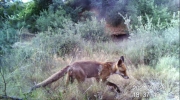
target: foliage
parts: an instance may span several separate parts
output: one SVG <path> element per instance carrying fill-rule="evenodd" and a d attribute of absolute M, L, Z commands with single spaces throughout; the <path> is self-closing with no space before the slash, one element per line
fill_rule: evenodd
<path fill-rule="evenodd" d="M 47 11 L 45 11 L 41 12 L 40 16 L 39 17 L 36 21 L 36 26 L 39 31 L 47 31 L 48 27 L 53 28 L 65 28 L 63 27 L 63 23 L 64 23 L 69 20 L 70 20 L 70 18 L 67 14 L 65 10 L 63 10 L 60 6 L 59 10 L 58 10 L 55 12 L 51 11 L 50 9 Z"/>
<path fill-rule="evenodd" d="M 37 15 L 39 15 L 41 11 L 46 10 L 50 7 L 48 6 L 53 3 L 52 1 L 54 0 L 47 0 L 49 1 L 45 0 L 33 0 L 35 4 L 34 8 L 34 12 L 33 13 Z"/>
<path fill-rule="evenodd" d="M 1 13 L 0 14 L 1 18 L 7 18 L 8 16 L 17 15 L 15 14 L 19 13 L 19 11 L 21 11 L 24 7 L 22 3 L 23 2 L 16 2 L 12 3 L 8 2 L 9 3 L 2 3 L 0 7 L 1 7 Z"/>
<path fill-rule="evenodd" d="M 0 56 L 1 56 L 6 53 L 10 53 L 9 52 L 12 47 L 11 47 L 13 43 L 17 41 L 18 39 L 17 34 L 17 30 L 16 30 L 10 26 L 9 22 L 7 20 L 5 23 L 1 23 L 3 24 L 3 28 L 1 28 L 0 33 L 1 34 L 0 37 L 1 35 L 0 40 L 0 45 L 1 43 L 0 48 Z"/>
<path fill-rule="evenodd" d="M 167 9 L 169 9 L 168 6 L 164 6 L 168 4 L 168 2 L 161 2 L 164 4 L 160 5 L 158 1 L 152 0 L 148 0 L 150 1 L 144 0 L 140 0 L 136 1 L 132 0 L 125 1 L 127 0 L 117 0 L 119 1 L 114 0 L 110 1 L 102 0 L 97 3 L 93 3 L 94 6 L 99 10 L 101 14 L 100 16 L 106 17 L 105 18 L 107 22 L 108 23 L 114 26 L 116 26 L 124 22 L 124 19 L 117 13 L 121 13 L 124 16 L 131 16 L 131 23 L 135 25 L 136 23 L 137 25 L 137 16 L 142 16 L 142 22 L 143 24 L 147 23 L 146 15 L 147 17 L 148 15 L 151 19 L 152 17 L 152 24 L 155 25 L 159 22 L 162 22 L 159 24 L 162 24 L 166 29 L 167 25 L 166 22 L 169 22 L 172 18 L 170 15 L 171 12 Z M 96 7 L 99 6 L 101 7 Z"/>
<path fill-rule="evenodd" d="M 175 16 L 174 19 L 171 19 L 171 23 L 167 22 L 165 24 L 170 27 L 169 28 L 164 30 L 164 26 L 162 25 L 156 25 L 155 28 L 152 21 L 153 20 L 148 18 L 150 17 L 147 17 L 147 21 L 148 21 L 145 25 L 139 24 L 136 28 L 136 33 L 138 33 L 137 36 L 141 36 L 139 37 L 144 38 L 143 42 L 147 43 L 143 46 L 145 48 L 144 55 L 144 60 L 146 64 L 151 64 L 149 65 L 155 66 L 158 61 L 158 59 L 164 56 L 168 56 L 166 55 L 173 56 L 177 56 L 179 48 L 178 46 L 179 44 L 179 34 L 177 34 L 178 28 L 177 26 L 170 26 L 173 25 L 177 25 L 177 22 L 173 21 L 174 20 L 178 20 Z M 141 20 L 139 20 L 140 22 L 138 23 L 142 23 Z M 179 16 L 179 14 L 176 14 L 176 16 Z M 160 21 L 159 23 L 161 23 Z"/>
<path fill-rule="evenodd" d="M 158 24 L 159 21 L 161 25 L 162 24 L 165 27 L 167 27 L 167 24 L 165 23 L 169 22 L 172 17 L 170 16 L 170 12 L 168 12 L 168 8 L 166 6 L 160 5 L 156 6 L 158 5 L 153 1 L 155 0 L 148 0 L 150 1 L 145 0 L 141 0 L 135 1 L 132 0 L 129 4 L 128 7 L 131 11 L 131 9 L 136 9 L 134 14 L 135 14 L 137 15 L 133 15 L 131 16 L 136 16 L 136 17 L 134 17 L 132 18 L 132 22 L 137 23 L 137 19 L 136 19 L 137 17 L 138 16 L 142 16 L 142 24 L 148 23 L 146 22 L 148 21 L 146 17 L 148 16 L 148 17 L 152 18 L 152 24 L 154 25 Z M 133 5 L 135 6 L 131 8 L 130 6 Z"/>
<path fill-rule="evenodd" d="M 2 7 L 0 8 L 4 11 L 1 11 L 0 16 L 1 14 L 1 21 L 9 21 L 9 25 L 14 28 L 17 29 L 21 29 L 19 28 L 25 27 L 33 30 L 33 27 L 35 26 L 33 26 L 35 22 L 34 17 L 35 17 L 34 15 L 36 10 L 35 7 L 35 3 L 33 2 L 25 3 L 19 2 L 15 2 L 13 3 L 4 3 L 6 4 Z M 4 27 L 2 26 L 0 26 L 0 27 Z"/>
<path fill-rule="evenodd" d="M 88 20 L 87 18 L 87 20 L 83 22 L 78 22 L 80 23 L 76 24 L 76 30 L 77 28 L 76 32 L 77 34 L 81 34 L 81 37 L 86 40 L 96 42 L 104 41 L 108 41 L 109 38 L 108 37 L 107 33 L 105 31 L 105 26 L 104 22 L 105 24 L 104 20 L 99 21 L 94 17 L 92 17 L 92 18 Z"/>
<path fill-rule="evenodd" d="M 25 27 L 29 29 L 30 31 L 34 32 L 36 31 L 36 27 L 35 26 L 36 20 L 35 20 L 38 16 L 42 10 L 44 10 L 48 9 L 49 5 L 52 3 L 51 0 L 47 2 L 48 1 L 39 0 L 35 0 L 27 3 L 17 2 L 9 3 L 11 2 L 5 3 L 2 7 L 1 5 L 0 11 L 1 19 L 2 21 L 6 20 L 10 21 L 10 25 L 14 28 L 20 29 L 21 27 Z"/>
<path fill-rule="evenodd" d="M 55 12 L 59 10 L 63 10 L 61 9 L 65 10 L 66 14 L 68 14 L 68 16 L 72 18 L 70 19 L 74 22 L 78 22 L 79 19 L 80 21 L 80 16 L 81 18 L 80 14 L 82 11 L 82 7 L 80 6 L 73 7 L 71 4 L 72 4 L 72 2 L 67 0 L 66 1 L 58 0 L 53 0 L 53 2 L 49 7 L 50 10 Z"/>
<path fill-rule="evenodd" d="M 178 34 L 174 32 L 177 32 L 178 29 L 176 28 L 173 28 L 163 31 L 163 34 L 161 36 L 165 39 L 159 38 L 159 35 L 154 35 L 156 36 L 152 38 L 154 38 L 152 42 L 152 43 L 147 46 L 145 52 L 146 50 L 146 53 L 145 58 L 149 60 L 150 62 L 148 63 L 155 65 L 156 65 L 157 62 L 160 57 L 161 59 L 161 57 L 169 55 L 170 56 L 177 56 L 178 54 L 179 48 L 178 44 L 179 46 L 178 37 L 177 39 L 178 35 Z"/>
<path fill-rule="evenodd" d="M 163 6 L 168 7 L 168 11 L 171 12 L 175 12 L 179 11 L 179 4 L 178 6 L 179 2 L 178 0 L 173 0 L 169 1 L 165 0 L 154 0 L 154 3 L 158 6 Z"/>
<path fill-rule="evenodd" d="M 37 47 L 39 47 L 44 51 L 45 49 L 45 52 L 50 53 L 48 54 L 52 55 L 56 54 L 60 56 L 64 56 L 65 54 L 69 54 L 76 50 L 76 49 L 81 48 L 81 43 L 80 39 L 81 40 L 79 35 L 72 34 L 68 33 L 62 33 L 61 29 L 57 34 L 56 32 L 52 30 L 48 30 L 47 32 L 41 33 L 35 38 L 34 42 L 36 43 Z"/>
<path fill-rule="evenodd" d="M 59 10 L 57 10 L 54 14 L 51 10 L 45 11 L 42 12 L 40 17 L 37 20 L 37 27 L 39 31 L 45 31 L 49 28 L 51 28 L 55 30 L 61 28 L 61 30 L 67 30 L 63 33 L 70 33 L 68 32 L 66 31 L 69 30 L 69 29 L 73 32 L 70 34 L 80 34 L 82 38 L 86 39 L 84 40 L 101 41 L 105 41 L 107 40 L 106 36 L 107 37 L 106 33 L 104 31 L 104 23 L 106 23 L 102 20 L 103 21 L 99 21 L 94 17 L 90 18 L 92 19 L 87 19 L 86 21 L 82 22 L 74 23 L 70 21 L 70 17 L 66 14 L 65 10 L 63 10 L 60 6 Z"/>
<path fill-rule="evenodd" d="M 95 18 L 93 16 L 91 20 L 87 20 L 83 22 L 81 22 L 75 23 L 67 19 L 62 21 L 57 20 L 52 23 L 52 25 L 47 26 L 43 25 L 49 30 L 42 33 L 37 37 L 38 42 L 36 41 L 36 45 L 38 43 L 38 45 L 44 49 L 42 50 L 49 50 L 46 52 L 53 54 L 57 54 L 61 56 L 63 56 L 66 54 L 72 53 L 73 52 L 77 50 L 75 49 L 81 49 L 85 46 L 83 44 L 82 46 L 83 40 L 94 42 L 107 41 L 108 39 L 108 37 L 104 31 L 104 21 L 100 21 L 100 22 Z M 59 21 L 62 26 L 55 26 L 56 23 L 58 23 Z M 55 16 L 57 16 L 57 13 L 55 13 Z M 54 26 L 52 29 L 53 24 Z M 62 17 L 62 18 L 66 19 L 63 17 Z M 53 16 L 52 18 L 54 18 Z M 40 26 L 42 27 L 44 26 Z M 42 29 L 44 28 L 40 28 Z M 45 22 L 45 19 L 44 20 Z M 61 27 L 63 28 L 60 28 Z"/>

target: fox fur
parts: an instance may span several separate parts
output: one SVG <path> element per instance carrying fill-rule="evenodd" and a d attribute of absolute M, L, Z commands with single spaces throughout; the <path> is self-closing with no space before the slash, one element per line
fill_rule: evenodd
<path fill-rule="evenodd" d="M 124 63 L 124 58 L 122 55 L 119 60 L 116 62 L 105 62 L 89 61 L 83 61 L 75 62 L 72 64 L 67 66 L 61 70 L 57 72 L 45 80 L 37 84 L 31 88 L 31 91 L 35 89 L 40 87 L 44 87 L 56 81 L 62 77 L 66 74 L 68 74 L 67 79 L 66 85 L 67 84 L 68 86 L 70 80 L 71 83 L 73 83 L 75 79 L 79 82 L 78 83 L 84 82 L 86 78 L 90 78 L 94 77 L 98 82 L 101 78 L 104 83 L 110 75 L 113 74 L 118 74 L 122 76 L 123 78 L 127 79 L 129 78 L 126 72 L 126 67 Z"/>

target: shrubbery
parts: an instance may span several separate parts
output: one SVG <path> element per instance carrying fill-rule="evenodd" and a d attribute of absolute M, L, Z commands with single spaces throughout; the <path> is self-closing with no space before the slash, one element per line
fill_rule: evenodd
<path fill-rule="evenodd" d="M 109 37 L 107 33 L 105 31 L 105 21 L 103 20 L 99 21 L 94 17 L 90 18 L 92 19 L 87 19 L 86 21 L 82 22 L 80 22 L 75 26 L 77 34 L 80 34 L 82 38 L 89 41 L 96 42 L 108 41 Z"/>
<path fill-rule="evenodd" d="M 29 24 L 32 25 L 33 25 L 31 21 L 33 20 L 31 19 L 35 16 L 33 16 L 36 9 L 34 9 L 35 5 L 34 2 L 30 2 L 25 4 L 21 2 L 17 2 L 13 3 L 5 3 L 1 9 L 3 10 L 0 14 L 2 22 L 3 21 L 9 21 L 9 25 L 14 28 L 19 29 L 23 27 L 27 27 Z"/>
<path fill-rule="evenodd" d="M 70 18 L 67 14 L 66 11 L 61 8 L 58 8 L 60 9 L 55 12 L 53 12 L 53 11 L 49 9 L 50 10 L 41 12 L 40 16 L 39 17 L 36 21 L 36 26 L 39 32 L 40 31 L 47 31 L 49 27 L 54 29 L 59 28 L 64 28 L 63 25 L 66 21 L 70 20 Z"/>
<path fill-rule="evenodd" d="M 146 24 L 148 21 L 146 17 L 152 18 L 152 23 L 154 26 L 158 24 L 160 24 L 165 28 L 166 28 L 168 23 L 170 23 L 170 21 L 172 18 L 173 17 L 169 14 L 173 13 L 169 11 L 168 6 L 164 6 L 170 2 L 165 2 L 161 5 L 160 3 L 155 0 L 148 0 L 150 1 L 145 0 L 141 0 L 135 1 L 131 0 L 127 1 L 122 1 L 118 0 L 120 1 L 115 1 L 107 2 L 109 1 L 105 2 L 108 4 L 105 4 L 110 6 L 107 6 L 105 12 L 104 12 L 106 17 L 106 21 L 110 24 L 114 26 L 116 26 L 120 24 L 125 20 L 119 16 L 118 13 L 120 13 L 124 16 L 131 16 L 131 22 L 133 25 L 137 24 L 137 17 L 140 16 L 142 17 L 142 24 Z"/>
<path fill-rule="evenodd" d="M 40 47 L 40 49 L 52 55 L 57 54 L 61 56 L 64 56 L 65 54 L 69 54 L 76 50 L 76 49 L 81 48 L 81 37 L 78 35 L 68 33 L 64 33 L 58 32 L 60 33 L 55 33 L 52 31 L 53 32 L 48 31 L 47 32 L 41 33 L 34 39 L 34 43 L 36 43 L 37 47 Z"/>
<path fill-rule="evenodd" d="M 10 53 L 9 52 L 12 47 L 11 47 L 13 43 L 15 43 L 18 39 L 17 32 L 18 31 L 10 26 L 8 21 L 4 22 L 6 23 L 0 23 L 3 24 L 3 28 L 0 28 L 0 35 L 1 33 L 0 41 L 0 45 L 1 43 L 0 48 L 0 56 L 1 56 L 6 53 Z"/>
<path fill-rule="evenodd" d="M 151 38 L 152 41 L 147 46 L 145 50 L 146 53 L 145 56 L 147 62 L 144 63 L 149 64 L 156 65 L 156 62 L 157 64 L 159 58 L 166 56 L 173 56 L 177 57 L 179 49 L 179 42 L 178 37 L 179 37 L 177 33 L 178 28 L 177 27 L 175 28 L 170 28 L 170 31 L 169 29 L 164 31 L 163 32 L 161 36 L 160 37 L 157 33 L 157 35 L 153 35 Z M 160 33 L 162 32 L 157 32 Z"/>
<path fill-rule="evenodd" d="M 172 22 L 166 22 L 166 23 L 168 27 L 167 29 L 164 29 L 164 26 L 158 25 L 154 27 L 152 20 L 149 19 L 149 17 L 146 17 L 148 22 L 147 23 L 143 25 L 144 24 L 139 24 L 137 28 L 136 26 L 136 31 L 133 32 L 136 33 L 135 38 L 142 38 L 140 39 L 142 43 L 139 44 L 142 44 L 143 42 L 142 50 L 143 48 L 144 63 L 147 64 L 152 65 L 150 66 L 155 66 L 160 58 L 168 55 L 169 56 L 173 56 L 177 57 L 178 52 L 179 48 L 178 46 L 179 44 L 179 36 L 177 32 L 178 31 L 178 27 L 176 26 L 171 26 L 172 24 L 175 25 L 178 23 L 172 20 L 177 20 L 177 18 L 173 17 L 175 18 L 171 19 L 171 21 Z M 176 14 L 177 17 L 180 14 Z M 139 22 L 140 23 L 142 23 L 140 19 Z"/>
<path fill-rule="evenodd" d="M 50 27 L 48 27 L 52 25 L 47 26 L 48 31 L 46 31 L 40 34 L 35 38 L 37 40 L 35 41 L 41 48 L 42 46 L 43 50 L 47 50 L 47 53 L 56 54 L 63 56 L 66 54 L 67 54 L 71 53 L 77 49 L 83 49 L 84 45 L 84 42 L 90 41 L 93 42 L 97 42 L 108 41 L 108 34 L 107 36 L 104 30 L 104 21 L 99 21 L 95 18 L 93 17 L 87 21 L 75 23 L 69 20 L 68 22 L 68 20 L 61 22 L 63 24 L 61 24 L 63 28 L 59 28 L 59 26 L 57 26 L 53 28 Z"/>

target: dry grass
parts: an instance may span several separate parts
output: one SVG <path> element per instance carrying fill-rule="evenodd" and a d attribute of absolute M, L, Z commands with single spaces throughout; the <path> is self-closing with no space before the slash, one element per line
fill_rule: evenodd
<path fill-rule="evenodd" d="M 123 47 L 123 45 L 109 42 L 110 43 L 104 43 L 104 48 L 108 48 L 109 45 L 109 50 L 105 49 L 101 49 L 93 51 L 90 44 L 86 47 L 84 51 L 76 51 L 76 55 L 68 55 L 61 57 L 55 55 L 49 60 L 46 63 L 40 60 L 39 63 L 43 63 L 44 66 L 34 67 L 31 65 L 20 68 L 12 72 L 11 74 L 7 75 L 8 82 L 12 82 L 16 77 L 15 81 L 19 84 L 17 85 L 8 84 L 8 87 L 16 86 L 13 90 L 11 87 L 8 91 L 8 94 L 17 95 L 21 95 L 30 89 L 34 83 L 40 82 L 59 70 L 75 61 L 86 60 L 93 60 L 105 62 L 106 61 L 117 61 L 121 55 L 125 55 L 125 62 L 127 66 L 127 73 L 130 79 L 124 79 L 117 75 L 112 75 L 108 80 L 116 84 L 120 89 L 121 93 L 117 94 L 117 93 L 110 90 L 110 88 L 101 83 L 96 83 L 93 79 L 89 79 L 81 85 L 77 84 L 77 82 L 71 84 L 65 89 L 65 82 L 66 76 L 46 87 L 47 88 L 42 88 L 38 89 L 31 94 L 25 97 L 33 99 L 54 100 L 83 100 L 83 99 L 87 100 L 91 99 L 92 100 L 101 100 L 99 99 L 108 100 L 137 100 L 141 99 L 160 100 L 164 99 L 177 100 L 179 99 L 179 76 L 178 69 L 179 63 L 177 58 L 173 57 L 165 57 L 161 58 L 155 68 L 139 63 L 137 68 L 133 62 L 134 58 L 130 56 L 129 57 L 129 53 L 123 49 L 118 49 L 119 47 Z M 18 91 L 17 89 L 21 89 L 21 93 L 15 92 L 10 91 Z M 126 45 L 130 48 L 130 43 Z M 19 75 L 20 72 L 23 75 Z M 34 60 L 38 58 L 34 58 L 33 62 Z M 127 49 L 130 51 L 132 50 Z M 111 48 L 111 53 L 110 51 Z"/>
<path fill-rule="evenodd" d="M 178 38 L 177 29 L 179 28 L 174 28 L 169 30 L 165 30 L 163 33 L 167 33 L 161 36 L 155 33 L 161 33 L 157 31 L 151 34 L 151 30 L 144 30 L 140 28 L 136 30 L 138 34 L 131 37 L 131 40 L 118 42 L 114 42 L 110 41 L 94 43 L 82 40 L 78 40 L 78 44 L 80 41 L 82 48 L 76 48 L 72 53 L 64 55 L 60 57 L 51 53 L 58 48 L 59 38 L 54 38 L 58 41 L 52 41 L 55 39 L 51 39 L 46 43 L 53 42 L 48 45 L 43 42 L 41 44 L 41 39 L 47 41 L 45 34 L 38 34 L 43 36 L 32 40 L 33 42 L 29 44 L 25 44 L 21 47 L 15 48 L 15 53 L 7 56 L 6 61 L 7 59 L 6 65 L 8 65 L 8 68 L 15 68 L 8 71 L 5 75 L 7 82 L 7 95 L 17 96 L 28 99 L 37 100 L 92 100 L 134 100 L 148 99 L 153 100 L 179 100 L 179 61 L 177 57 L 178 54 L 177 51 L 180 48 L 177 48 L 179 38 Z M 129 75 L 130 79 L 127 80 L 117 75 L 112 75 L 108 80 L 116 84 L 122 92 L 118 94 L 105 85 L 101 83 L 97 83 L 89 79 L 81 85 L 77 84 L 77 82 L 71 84 L 65 89 L 65 81 L 66 77 L 62 78 L 55 82 L 49 85 L 45 88 L 40 88 L 32 92 L 32 94 L 24 95 L 34 84 L 40 82 L 59 70 L 68 65 L 76 61 L 90 60 L 94 60 L 103 62 L 110 61 L 117 61 L 122 54 L 125 58 L 125 62 L 127 66 L 127 74 Z M 150 65 L 144 65 L 144 58 L 148 54 L 147 51 L 158 55 L 154 56 L 154 57 L 158 64 Z M 155 46 L 156 48 L 152 50 L 151 49 L 145 50 L 149 45 Z M 4 88 L 0 77 L 0 90 Z M 69 40 L 74 40 L 73 35 Z M 159 56 L 158 53 L 164 54 L 163 56 Z M 3 94 L 2 91 L 0 91 L 0 94 Z"/>
<path fill-rule="evenodd" d="M 67 88 L 63 87 L 65 86 L 65 78 L 63 78 L 56 82 L 50 85 L 44 90 L 40 89 L 35 93 L 37 97 L 45 96 L 46 98 L 67 100 L 80 100 L 85 99 L 89 100 L 89 99 L 93 100 L 98 99 L 98 100 L 103 98 L 103 100 L 115 100 L 113 99 L 123 100 L 125 99 L 130 100 L 149 99 L 155 100 L 162 99 L 167 99 L 176 100 L 180 97 L 178 96 L 179 90 L 178 91 L 179 80 L 179 75 L 177 71 L 173 68 L 169 69 L 169 67 L 160 70 L 158 67 L 155 69 L 149 66 L 143 65 L 139 65 L 137 69 L 134 65 L 127 64 L 128 72 L 130 79 L 127 80 L 117 75 L 112 75 L 108 80 L 118 85 L 121 91 L 120 95 L 115 92 L 110 91 L 109 87 L 108 87 L 101 83 L 97 83 L 92 79 L 87 79 L 86 82 L 80 85 L 76 82 L 72 84 L 70 84 Z M 117 55 L 108 55 L 107 53 L 101 52 L 97 52 L 90 56 L 84 56 L 88 54 L 85 52 L 86 53 L 81 53 L 81 56 L 77 56 L 73 58 L 68 56 L 67 55 L 64 59 L 55 56 L 53 59 L 54 63 L 58 65 L 55 66 L 51 68 L 54 69 L 49 73 L 53 74 L 57 70 L 61 69 L 65 66 L 75 61 L 83 60 L 87 60 L 108 61 L 115 61 L 120 57 Z M 163 61 L 160 61 L 158 66 L 165 66 L 163 65 Z M 39 79 L 35 79 L 38 80 L 39 83 Z M 49 74 L 48 73 L 47 78 Z M 173 77 L 172 75 L 173 72 Z"/>

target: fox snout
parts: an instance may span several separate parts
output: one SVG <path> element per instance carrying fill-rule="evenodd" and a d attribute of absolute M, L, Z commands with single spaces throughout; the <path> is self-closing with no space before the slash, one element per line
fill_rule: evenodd
<path fill-rule="evenodd" d="M 125 79 L 129 79 L 129 77 L 124 75 L 120 75 Z"/>
<path fill-rule="evenodd" d="M 127 76 L 123 76 L 124 79 L 129 79 L 129 77 Z"/>
<path fill-rule="evenodd" d="M 128 76 L 121 73 L 119 74 L 125 79 L 129 79 L 129 77 Z"/>

